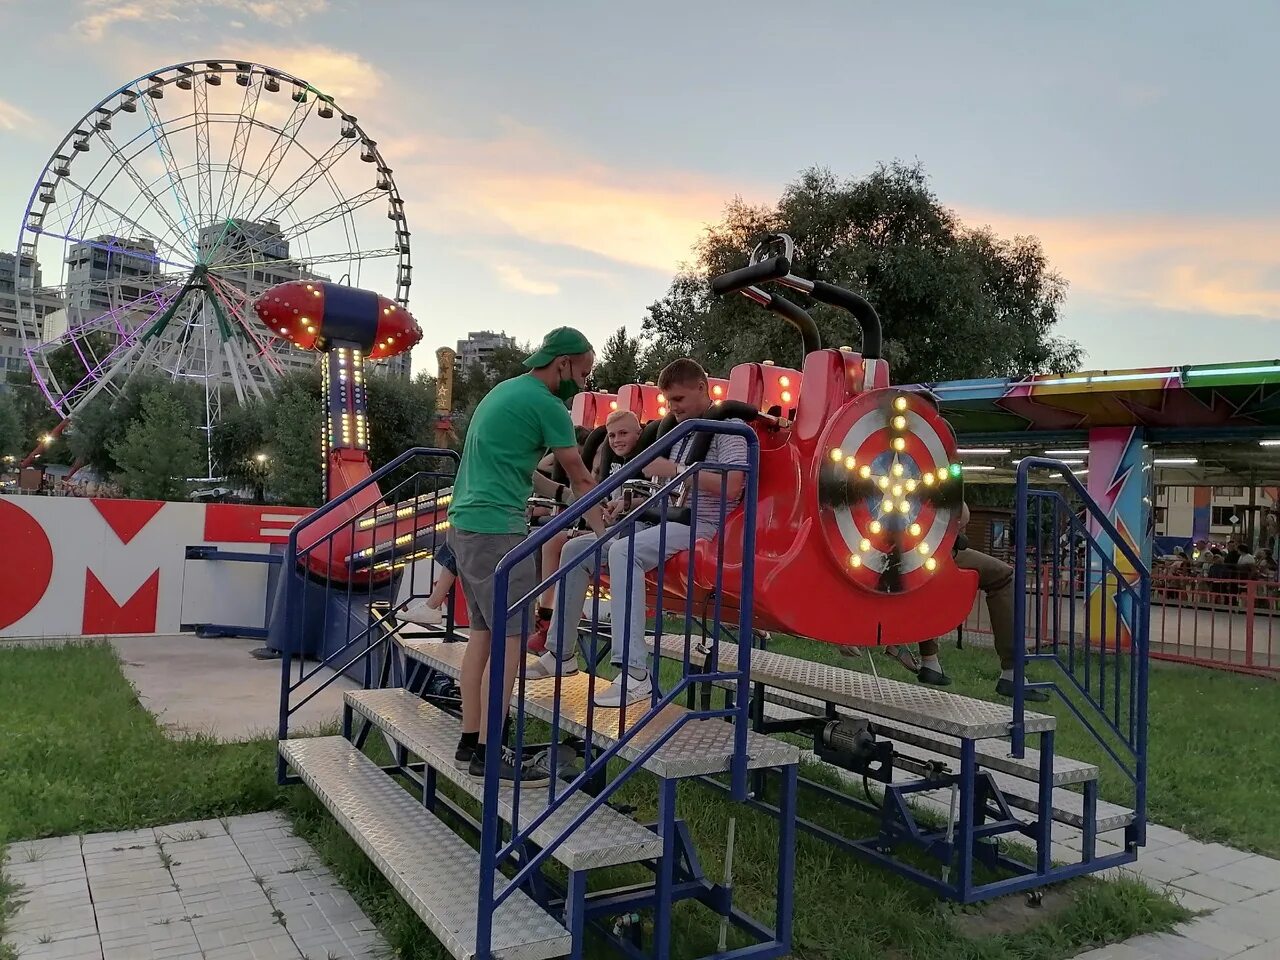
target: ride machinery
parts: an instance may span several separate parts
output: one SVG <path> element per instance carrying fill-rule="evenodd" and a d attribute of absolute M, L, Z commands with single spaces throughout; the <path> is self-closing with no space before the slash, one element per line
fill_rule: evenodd
<path fill-rule="evenodd" d="M 716 278 L 711 285 L 716 295 L 740 294 L 783 318 L 802 333 L 805 354 L 802 370 L 787 369 L 765 361 L 737 365 L 727 381 L 710 380 L 711 419 L 738 418 L 752 424 L 760 439 L 759 500 L 755 514 L 754 626 L 841 645 L 865 646 L 916 642 L 945 634 L 968 616 L 977 590 L 977 574 L 957 568 L 952 557 L 963 499 L 962 466 L 957 462 L 955 436 L 927 392 L 892 387 L 877 314 L 864 298 L 846 289 L 793 275 L 794 246 L 789 236 L 773 234 L 756 247 L 746 267 Z M 732 610 L 741 594 L 743 509 L 731 512 L 717 538 L 699 541 L 693 563 L 674 557 L 663 574 L 664 590 L 675 599 L 709 603 L 719 580 L 719 603 Z M 574 399 L 577 425 L 596 428 L 585 444 L 590 452 L 610 411 L 629 408 L 644 424 L 642 447 L 676 424 L 657 386 L 626 385 L 615 395 L 592 393 Z M 765 287 L 772 284 L 803 292 L 814 300 L 848 310 L 862 327 L 862 351 L 822 348 L 815 323 L 803 308 Z M 705 459 L 707 447 L 694 444 L 689 459 Z"/>

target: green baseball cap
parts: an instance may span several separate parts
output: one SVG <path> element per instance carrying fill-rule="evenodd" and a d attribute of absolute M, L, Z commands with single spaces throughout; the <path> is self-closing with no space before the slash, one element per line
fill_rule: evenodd
<path fill-rule="evenodd" d="M 537 369 L 546 366 L 560 356 L 575 356 L 593 350 L 592 345 L 580 331 L 570 327 L 560 327 L 552 330 L 544 338 L 538 349 L 526 358 L 523 364 L 526 368 Z"/>

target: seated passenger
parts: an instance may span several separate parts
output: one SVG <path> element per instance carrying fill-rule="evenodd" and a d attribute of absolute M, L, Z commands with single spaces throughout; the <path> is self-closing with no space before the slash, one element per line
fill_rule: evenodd
<path fill-rule="evenodd" d="M 967 504 L 962 504 L 959 524 L 961 532 L 953 548 L 955 565 L 962 570 L 974 570 L 978 575 L 978 588 L 984 593 L 996 652 L 1000 662 L 1001 671 L 995 689 L 998 696 L 1010 698 L 1014 696 L 1015 637 L 1014 632 L 1014 568 L 1004 561 L 983 552 L 970 548 L 963 532 L 969 523 L 970 513 Z M 921 683 L 938 686 L 951 685 L 951 679 L 944 672 L 939 657 L 940 646 L 936 638 L 920 642 L 921 663 L 916 675 Z M 1039 689 L 1025 688 L 1024 700 L 1042 702 L 1050 700 L 1048 694 Z M 891 647 L 886 651 L 911 669 L 906 660 L 910 652 Z"/>
<path fill-rule="evenodd" d="M 597 484 L 619 470 L 631 456 L 639 439 L 641 425 L 635 414 L 628 410 L 617 410 L 610 413 L 606 421 L 606 435 L 608 446 L 615 455 L 606 471 L 605 464 L 610 458 L 606 457 L 604 446 L 598 450 L 592 468 Z M 550 587 L 540 599 L 535 630 L 530 637 L 528 645 L 529 653 L 545 653 L 555 588 Z M 560 568 L 562 548 L 577 531 L 563 531 L 543 545 L 541 559 L 542 576 Z M 623 492 L 618 490 L 613 499 L 621 498 Z"/>
<path fill-rule="evenodd" d="M 627 674 L 626 703 L 650 699 L 653 689 L 645 638 L 648 602 L 645 575 L 673 556 L 688 549 L 690 526 L 670 521 L 663 527 L 638 525 L 633 538 L 622 533 L 608 545 L 606 562 L 612 591 L 613 643 L 611 661 L 620 666 L 625 659 Z M 570 539 L 561 553 L 566 573 L 557 591 L 549 636 L 551 649 L 527 669 L 528 680 L 577 673 L 578 625 L 583 615 L 587 589 L 596 567 L 596 535 L 588 534 Z M 670 411 L 679 422 L 704 416 L 712 407 L 706 372 L 693 359 L 683 358 L 670 363 L 660 374 L 658 386 L 664 394 Z M 697 539 L 709 539 L 716 534 L 721 515 L 720 493 L 724 483 L 726 496 L 725 513 L 739 504 L 744 486 L 744 472 L 735 470 L 723 475 L 714 471 L 700 471 L 695 475 L 698 491 L 695 524 Z M 715 434 L 706 457 L 707 462 L 746 466 L 748 456 L 747 442 L 739 435 Z M 695 433 L 676 446 L 673 459 L 659 458 L 644 467 L 645 477 L 662 482 L 677 476 L 688 463 Z M 622 704 L 622 682 L 616 682 L 595 697 L 598 707 L 615 707 Z M 625 515 L 622 501 L 614 501 L 605 522 L 616 522 Z M 630 579 L 630 600 L 622 596 Z"/>

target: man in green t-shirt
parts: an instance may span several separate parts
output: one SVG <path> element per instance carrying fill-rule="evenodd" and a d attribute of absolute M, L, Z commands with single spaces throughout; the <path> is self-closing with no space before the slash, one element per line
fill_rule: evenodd
<path fill-rule="evenodd" d="M 527 604 L 517 605 L 519 599 L 533 593 L 539 580 L 534 556 L 511 570 L 506 599 L 509 613 L 504 622 L 494 623 L 496 564 L 527 537 L 526 510 L 539 460 L 550 450 L 567 474 L 574 493 L 580 497 L 596 485 L 577 447 L 575 432 L 565 402 L 584 387 L 594 362 L 593 347 L 579 331 L 564 326 L 548 333 L 538 350 L 523 362 L 529 372 L 498 384 L 483 399 L 471 417 L 448 515 L 450 524 L 448 536 L 466 596 L 471 627 L 461 675 L 462 735 L 455 760 L 477 778 L 484 776 L 486 743 L 501 741 L 501 727 L 491 738 L 485 724 L 490 684 L 490 649 L 493 629 L 506 629 L 504 713 L 505 717 L 520 662 Z M 503 779 L 546 780 L 546 771 L 504 755 L 499 764 Z M 598 509 L 587 520 L 599 532 L 604 532 Z"/>

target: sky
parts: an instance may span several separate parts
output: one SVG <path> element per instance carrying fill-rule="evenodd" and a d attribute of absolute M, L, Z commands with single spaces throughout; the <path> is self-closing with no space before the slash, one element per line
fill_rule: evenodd
<path fill-rule="evenodd" d="M 1047 3 L 687 2 L 345 0 L 0 0 L 0 250 L 13 248 L 33 184 L 60 139 L 102 96 L 159 67 L 192 59 L 254 60 L 304 77 L 356 115 L 394 170 L 413 235 L 414 284 L 409 305 L 425 331 L 413 368 L 434 373 L 434 350 L 476 330 L 500 330 L 528 342 L 561 323 L 577 326 L 598 344 L 621 325 L 638 335 L 646 307 L 661 296 L 707 224 L 718 221 L 728 201 L 772 202 L 802 169 L 816 164 L 853 177 L 893 159 L 922 162 L 940 199 L 970 225 L 988 225 L 1001 235 L 1034 234 L 1070 285 L 1058 332 L 1083 344 L 1087 368 L 1103 368 L 1275 358 L 1280 330 L 1280 127 L 1274 122 L 1280 5 L 1268 3 L 1098 2 Z"/>

